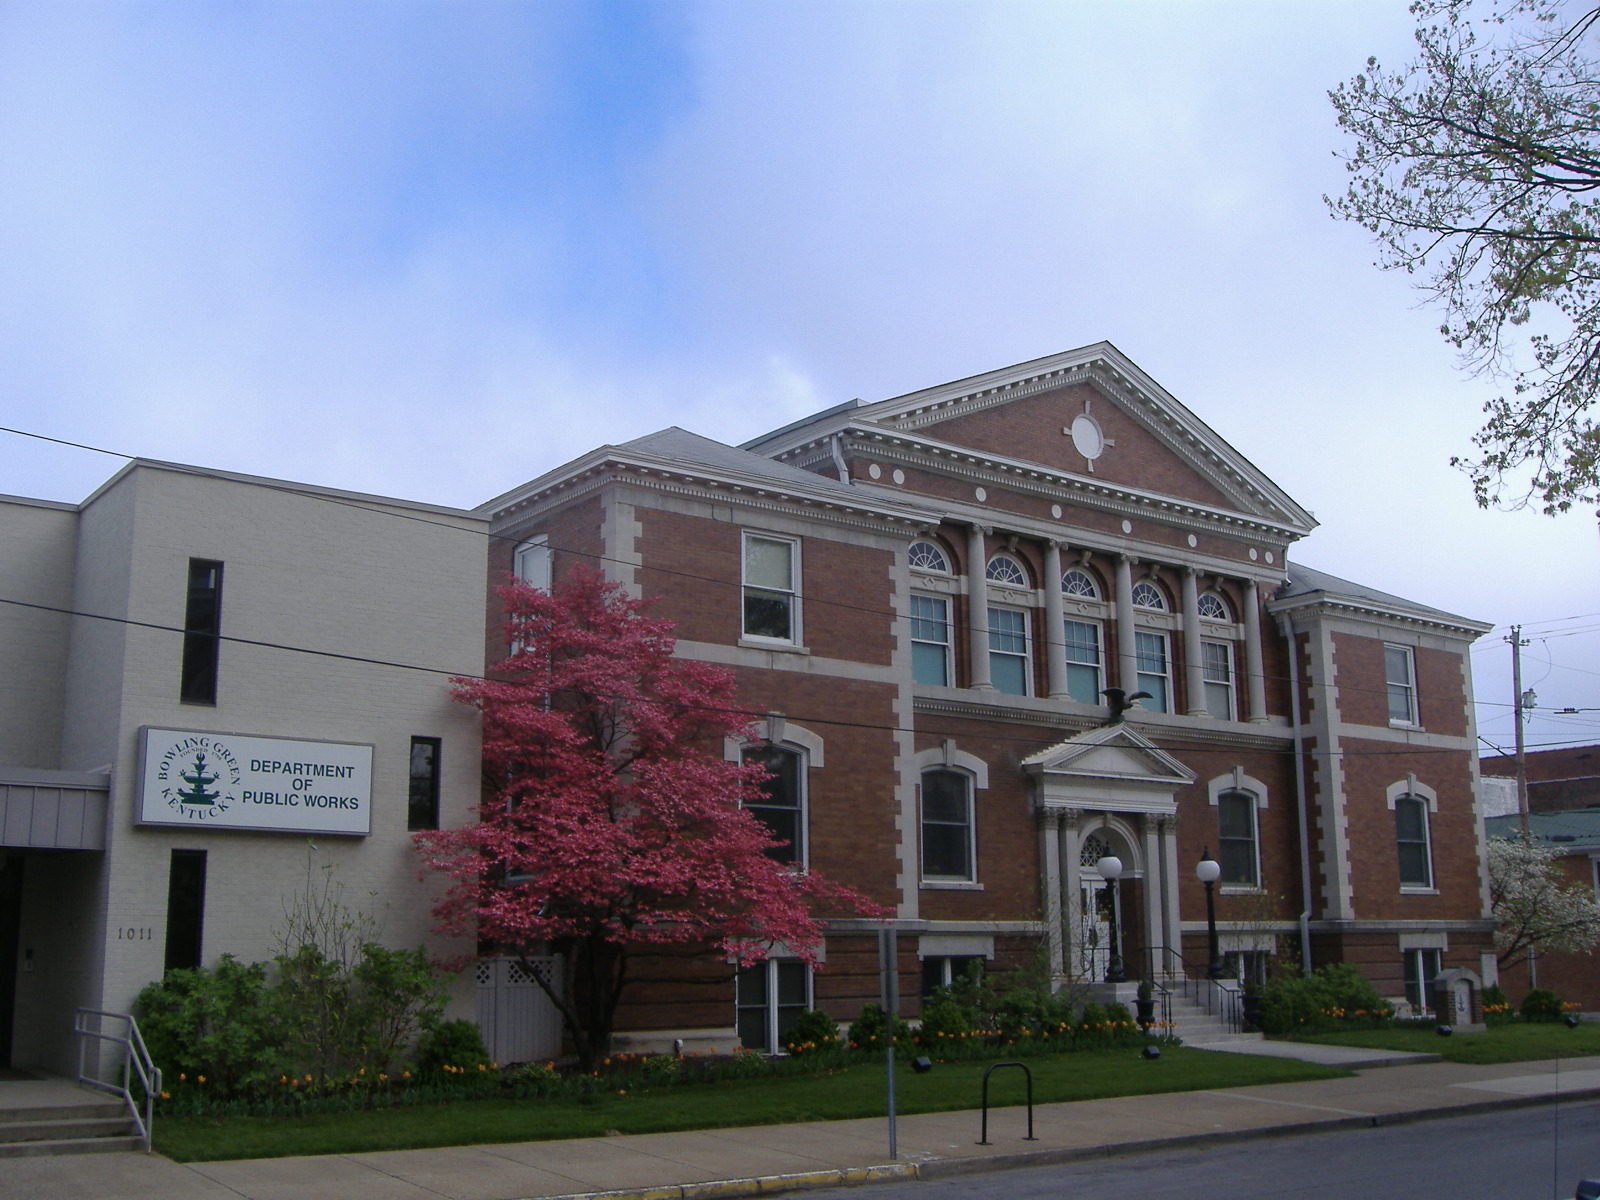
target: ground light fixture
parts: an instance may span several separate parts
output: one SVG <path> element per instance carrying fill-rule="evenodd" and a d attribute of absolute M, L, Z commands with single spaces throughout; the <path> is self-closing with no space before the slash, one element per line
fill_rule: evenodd
<path fill-rule="evenodd" d="M 932 1070 L 934 1064 L 930 1058 L 926 1056 L 916 1056 L 911 1061 L 911 1065 L 914 1071 L 918 1074 L 925 1074 Z"/>
<path fill-rule="evenodd" d="M 1196 866 L 1196 876 L 1204 885 L 1206 897 L 1208 941 L 1208 960 L 1207 976 L 1213 980 L 1220 980 L 1225 973 L 1219 950 L 1214 903 L 1214 885 L 1221 876 L 1221 865 L 1211 857 L 1207 846 Z"/>
<path fill-rule="evenodd" d="M 1160 1049 L 1156 1046 L 1152 1044 L 1146 1044 L 1142 1050 L 1142 1057 L 1148 1060 L 1154 1060 L 1159 1058 L 1161 1053 Z"/>
<path fill-rule="evenodd" d="M 1105 855 L 1098 860 L 1097 869 L 1111 891 L 1110 916 L 1110 934 L 1109 957 L 1105 981 L 1109 983 L 1120 983 L 1125 981 L 1121 954 L 1117 920 L 1118 881 L 1122 873 L 1123 865 L 1120 859 L 1113 855 Z"/>

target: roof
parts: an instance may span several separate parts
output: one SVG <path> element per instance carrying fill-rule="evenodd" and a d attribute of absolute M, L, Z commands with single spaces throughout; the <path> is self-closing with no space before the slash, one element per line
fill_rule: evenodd
<path fill-rule="evenodd" d="M 1556 847 L 1567 853 L 1583 853 L 1600 850 L 1600 807 L 1549 813 L 1528 813 L 1529 834 L 1536 840 Z M 1485 830 L 1489 837 L 1514 837 L 1520 833 L 1519 816 L 1513 815 L 1485 819 Z"/>
<path fill-rule="evenodd" d="M 691 432 L 675 425 L 621 444 L 619 448 L 683 462 L 688 462 L 790 484 L 837 491 L 860 500 L 860 491 L 849 484 L 786 464 Z"/>
<path fill-rule="evenodd" d="M 1480 633 L 1489 632 L 1493 625 L 1434 608 L 1295 563 L 1286 563 L 1286 582 L 1274 594 L 1272 608 L 1295 607 L 1294 602 L 1324 598 L 1344 602 L 1372 611 L 1416 618 Z"/>

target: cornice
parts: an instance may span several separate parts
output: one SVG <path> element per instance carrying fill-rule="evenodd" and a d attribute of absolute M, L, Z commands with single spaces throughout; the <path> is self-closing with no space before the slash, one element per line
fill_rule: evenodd
<path fill-rule="evenodd" d="M 896 431 L 857 426 L 845 431 L 852 447 L 887 460 L 976 483 L 1003 487 L 1057 501 L 1065 501 L 1129 517 L 1159 520 L 1177 527 L 1243 539 L 1278 548 L 1305 536 L 1311 530 L 1248 514 L 1103 481 L 1094 477 L 1056 470 L 1034 463 L 930 439 L 899 436 Z"/>
<path fill-rule="evenodd" d="M 1034 708 L 999 700 L 979 698 L 975 692 L 973 698 L 919 695 L 913 696 L 914 713 L 1058 728 L 1073 734 L 1104 725 L 1104 716 L 1070 712 L 1057 708 Z M 1173 753 L 1160 745 L 1163 738 L 1208 745 L 1218 745 L 1249 749 L 1279 749 L 1292 740 L 1288 727 L 1250 727 L 1250 733 L 1212 727 L 1198 722 L 1181 725 L 1142 721 L 1129 712 L 1127 721 L 1164 753 Z"/>
<path fill-rule="evenodd" d="M 752 509 L 802 514 L 811 519 L 863 529 L 901 528 L 908 531 L 926 527 L 936 514 L 902 503 L 885 503 L 879 494 L 862 489 L 858 504 L 849 493 L 819 485 L 816 489 L 755 475 L 741 476 L 690 462 L 643 455 L 621 454 L 610 448 L 604 448 L 482 506 L 496 527 L 573 501 L 619 481 L 664 493 L 725 503 L 734 502 Z"/>
<path fill-rule="evenodd" d="M 1303 615 L 1335 615 L 1352 614 L 1366 620 L 1378 618 L 1401 626 L 1443 631 L 1473 640 L 1494 629 L 1493 624 L 1445 614 L 1430 614 L 1350 597 L 1335 596 L 1327 593 L 1315 592 L 1289 598 L 1268 600 L 1265 605 L 1268 612 L 1293 618 Z"/>

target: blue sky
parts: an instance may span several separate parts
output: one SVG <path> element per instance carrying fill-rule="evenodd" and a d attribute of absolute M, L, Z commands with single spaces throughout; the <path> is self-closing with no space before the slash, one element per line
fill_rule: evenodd
<path fill-rule="evenodd" d="M 1558 619 L 1600 611 L 1600 543 L 1593 514 L 1480 513 L 1448 456 L 1464 449 L 1492 386 L 1463 377 L 1404 278 L 1380 274 L 1363 231 L 1331 221 L 1320 197 L 1343 186 L 1328 90 L 1374 55 L 1398 65 L 1411 49 L 1405 2 L 1273 3 L 42 4 L 0 2 L 0 423 L 115 450 L 467 506 L 595 446 L 676 424 L 732 442 L 855 395 L 872 400 L 1105 338 L 1113 341 L 1323 520 L 1296 556 L 1312 565 L 1487 621 L 1538 623 L 1547 635 L 1593 624 Z M 113 459 L 0 436 L 0 491 L 76 501 L 116 467 Z M 1530 647 L 1528 674 L 1545 705 L 1600 705 L 1600 634 L 1582 633 Z M 1480 699 L 1504 705 L 1510 689 L 1498 630 L 1475 654 Z M 1600 734 L 1593 716 L 1540 720 L 1537 741 Z M 1483 732 L 1508 737 L 1505 707 L 1484 707 Z"/>

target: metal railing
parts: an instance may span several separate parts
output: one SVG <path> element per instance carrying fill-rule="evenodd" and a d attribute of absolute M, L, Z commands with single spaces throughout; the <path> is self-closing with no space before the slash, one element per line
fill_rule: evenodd
<path fill-rule="evenodd" d="M 1200 1007 L 1209 1015 L 1217 1017 L 1231 1033 L 1243 1032 L 1243 995 L 1239 983 L 1232 979 L 1216 980 L 1209 978 L 1204 967 L 1190 963 L 1169 947 L 1154 947 L 1147 951 L 1148 977 L 1154 982 L 1159 978 L 1176 986 L 1185 999 Z"/>
<path fill-rule="evenodd" d="M 78 1083 L 122 1096 L 146 1152 L 150 1152 L 154 1102 L 161 1090 L 161 1071 L 152 1061 L 135 1020 L 131 1015 L 100 1010 L 81 1008 L 76 1013 L 74 1029 L 78 1040 Z M 87 1050 L 89 1038 L 122 1047 L 120 1083 L 99 1079 L 100 1055 L 96 1054 L 96 1074 L 87 1073 Z M 125 1022 L 125 1032 L 118 1034 L 103 1032 L 99 1027 L 104 1019 Z M 131 1086 L 136 1077 L 143 1095 L 144 1109 L 142 1116 Z"/>

